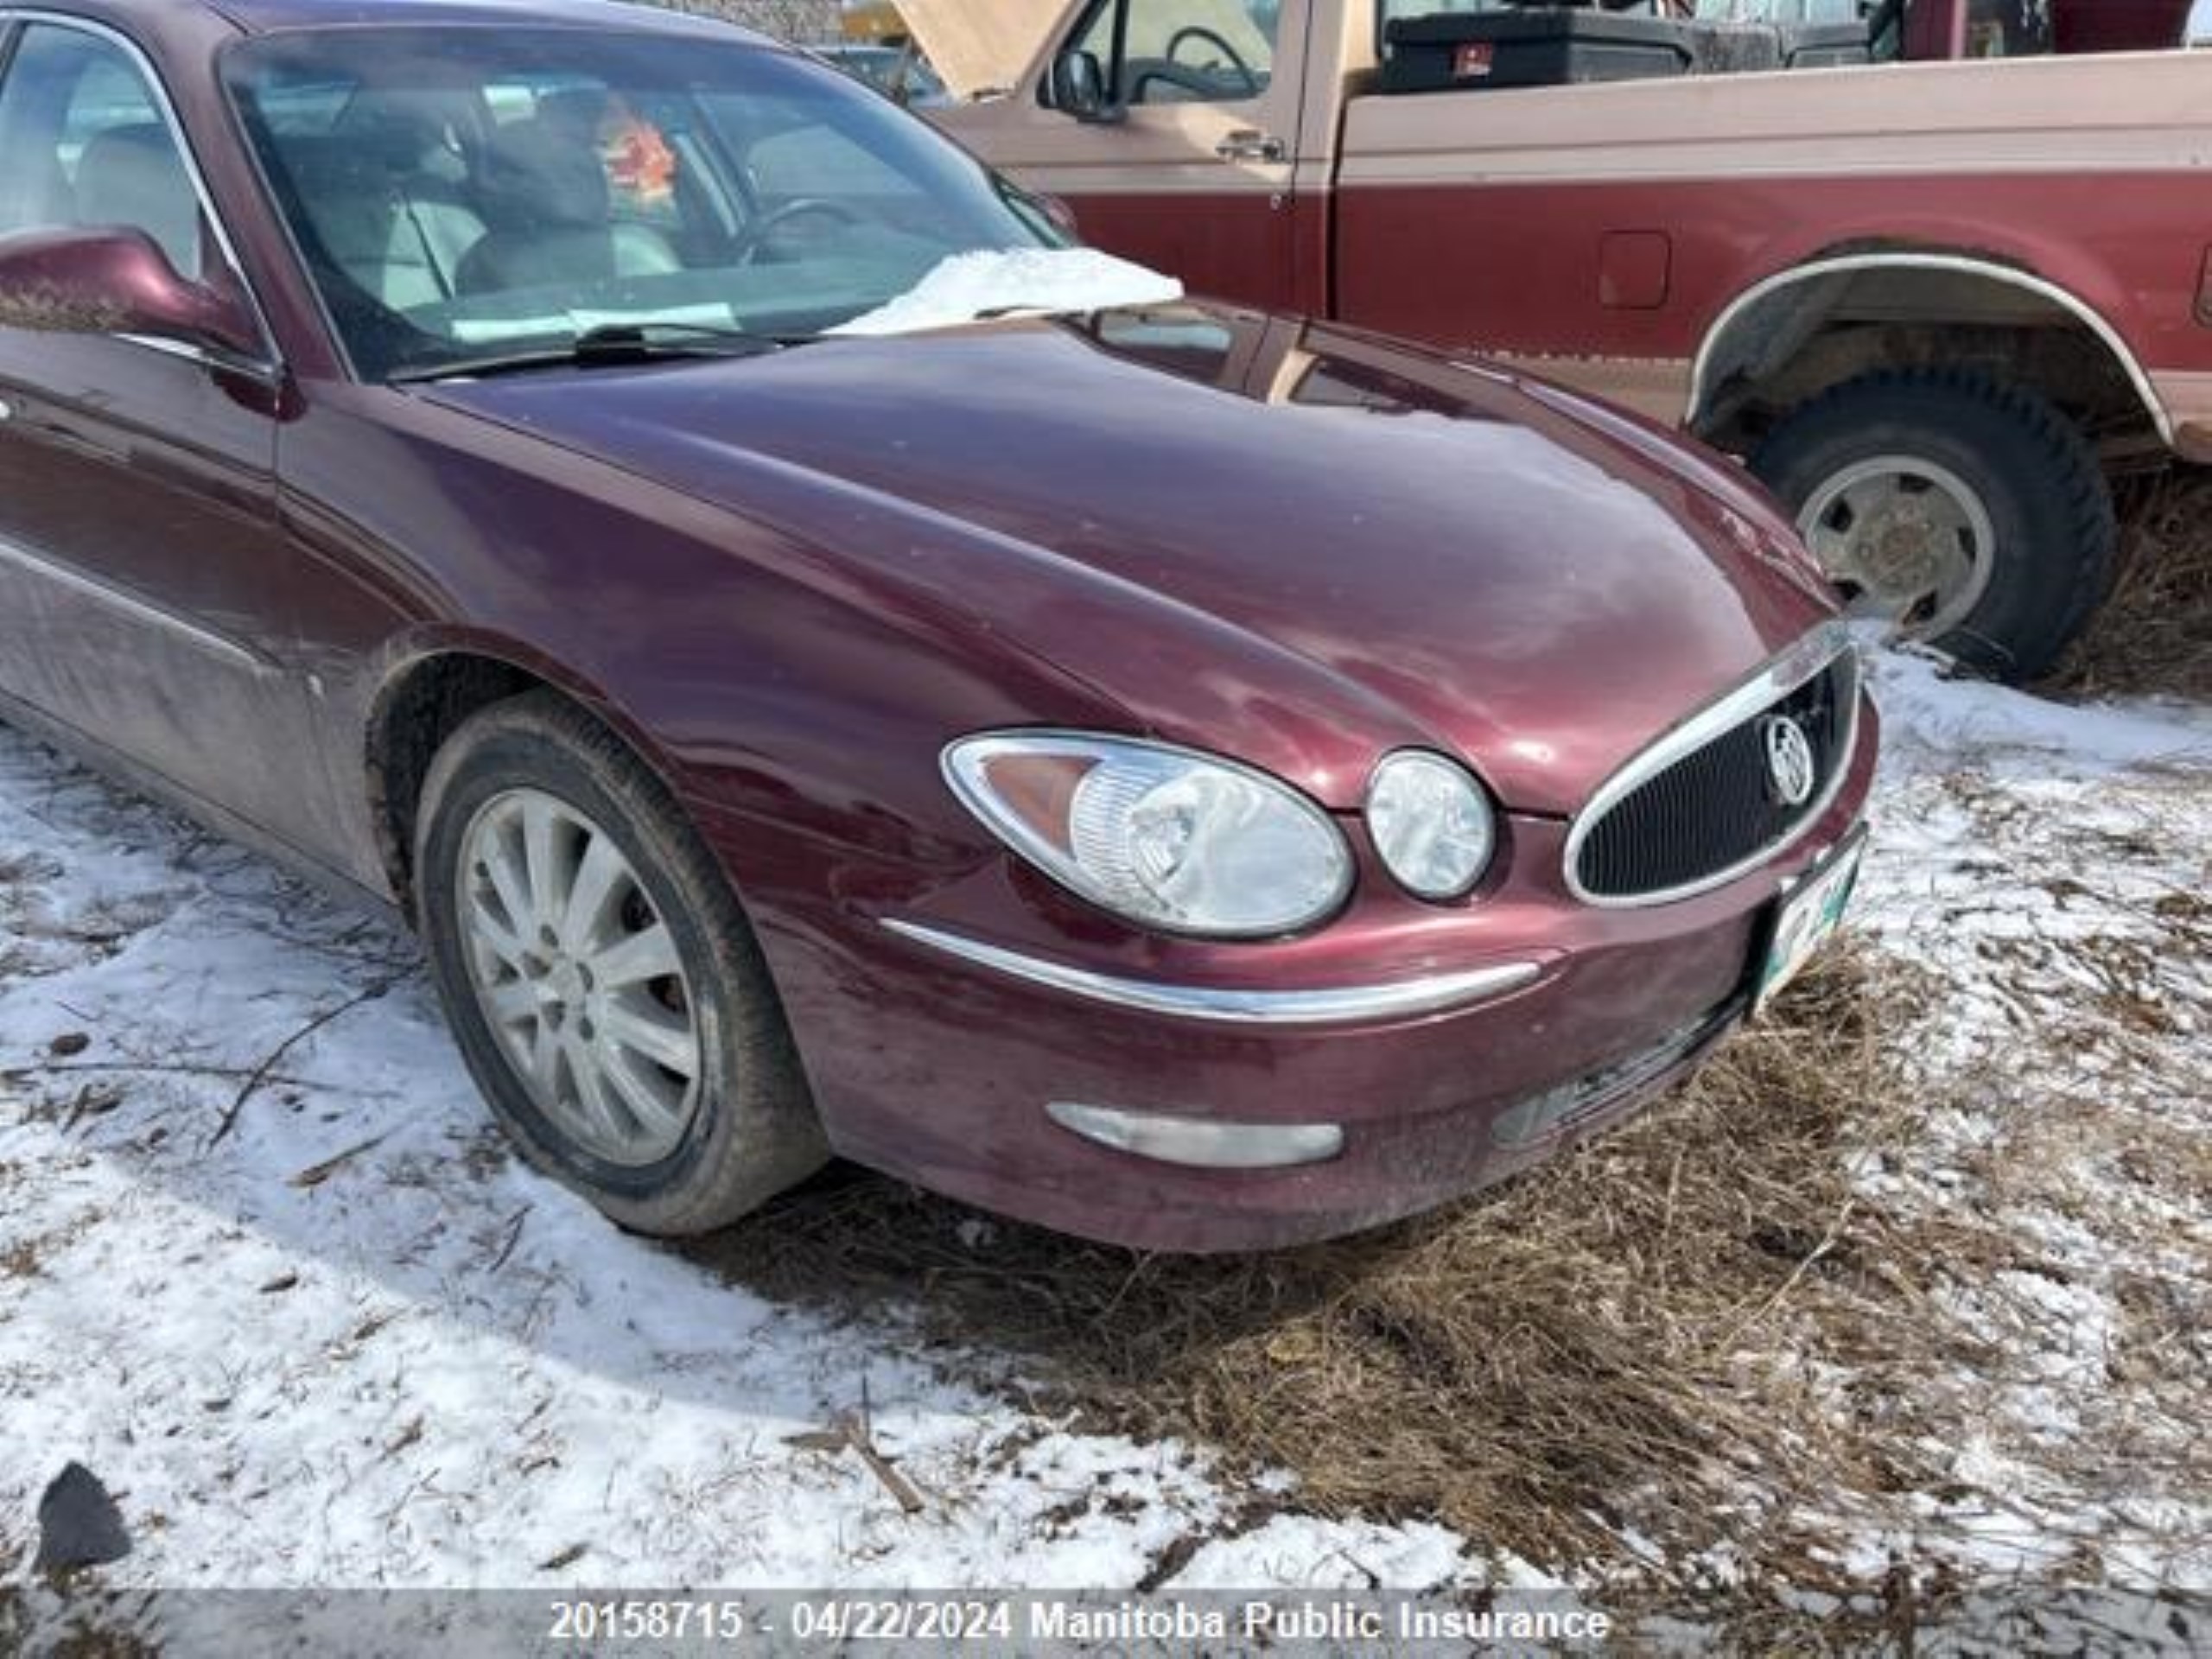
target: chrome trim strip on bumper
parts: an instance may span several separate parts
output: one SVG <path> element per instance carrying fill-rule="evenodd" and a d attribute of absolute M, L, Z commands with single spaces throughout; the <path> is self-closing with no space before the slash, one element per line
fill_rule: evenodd
<path fill-rule="evenodd" d="M 1541 975 L 1541 964 L 1523 960 L 1390 983 L 1275 991 L 1173 984 L 1106 975 L 1015 951 L 917 922 L 886 917 L 880 925 L 899 936 L 1029 982 L 1123 1007 L 1173 1017 L 1218 1022 L 1278 1026 L 1316 1025 L 1412 1017 L 1501 996 L 1533 982 Z"/>
<path fill-rule="evenodd" d="M 1831 806 L 1849 776 L 1856 754 L 1863 677 L 1858 671 L 1855 641 L 1844 622 L 1823 622 L 1757 671 L 1751 677 L 1668 731 L 1610 776 L 1575 816 L 1567 839 L 1563 858 L 1565 882 L 1575 897 L 1595 908 L 1637 908 L 1683 899 L 1724 886 L 1778 856 L 1807 835 Z M 1845 727 L 1835 764 L 1827 780 L 1789 831 L 1745 858 L 1690 883 L 1669 888 L 1624 895 L 1593 894 L 1579 877 L 1580 855 L 1589 835 L 1610 810 L 1650 779 L 1802 686 L 1847 655 L 1853 664 L 1844 702 Z"/>

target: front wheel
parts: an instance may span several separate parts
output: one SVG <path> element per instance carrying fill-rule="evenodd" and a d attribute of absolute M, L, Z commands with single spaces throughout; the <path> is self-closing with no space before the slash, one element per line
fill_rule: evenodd
<path fill-rule="evenodd" d="M 2117 534 L 2108 493 L 2087 440 L 2043 397 L 1974 372 L 1936 369 L 1878 372 L 1836 387 L 1786 416 L 1752 457 L 1752 468 L 1779 498 L 1853 613 L 1885 620 L 1904 636 L 1929 640 L 1980 670 L 2005 679 L 2028 679 L 2048 671 L 2087 620 L 2108 585 Z"/>
<path fill-rule="evenodd" d="M 701 1233 L 732 1221 L 817 1168 L 828 1155 L 766 965 L 727 881 L 657 779 L 620 743 L 572 705 L 549 693 L 497 703 L 465 721 L 437 753 L 425 783 L 416 843 L 417 918 L 442 1001 L 466 1062 L 498 1119 L 530 1158 L 625 1226 L 657 1236 Z"/>

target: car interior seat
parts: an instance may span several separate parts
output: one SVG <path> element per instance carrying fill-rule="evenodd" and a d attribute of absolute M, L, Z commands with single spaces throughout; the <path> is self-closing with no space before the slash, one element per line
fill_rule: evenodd
<path fill-rule="evenodd" d="M 394 112 L 358 114 L 319 140 L 293 139 L 291 146 L 293 183 L 300 207 L 327 259 L 356 287 L 391 310 L 403 313 L 450 300 L 459 290 L 459 275 L 466 257 L 487 232 L 484 221 L 467 203 L 461 186 L 434 165 L 444 153 L 430 124 Z"/>
<path fill-rule="evenodd" d="M 682 270 L 683 262 L 668 238 L 648 225 L 614 219 L 606 165 L 598 149 L 595 124 L 579 108 L 548 109 L 494 131 L 478 161 L 475 199 L 492 228 L 462 263 L 457 286 L 464 295 L 530 287 L 591 283 L 614 278 L 664 274 Z"/>
<path fill-rule="evenodd" d="M 196 281 L 202 274 L 200 216 L 198 198 L 168 131 L 158 122 L 114 126 L 92 137 L 79 158 L 74 183 L 76 223 L 86 226 L 129 226 L 141 229 L 158 245 L 179 275 Z"/>

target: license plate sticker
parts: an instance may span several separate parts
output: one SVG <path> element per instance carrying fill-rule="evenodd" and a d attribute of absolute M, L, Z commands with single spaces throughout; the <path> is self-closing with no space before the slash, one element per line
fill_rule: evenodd
<path fill-rule="evenodd" d="M 1753 1013 L 1759 1012 L 1800 973 L 1840 925 L 1859 874 L 1864 846 L 1863 830 L 1790 887 L 1777 908 L 1754 996 Z"/>

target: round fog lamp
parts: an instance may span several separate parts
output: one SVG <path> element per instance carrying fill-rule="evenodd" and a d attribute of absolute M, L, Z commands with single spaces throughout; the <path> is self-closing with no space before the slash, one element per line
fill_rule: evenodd
<path fill-rule="evenodd" d="M 1439 754 L 1408 750 L 1388 755 L 1376 768 L 1369 787 L 1366 813 L 1370 836 L 1386 868 L 1402 886 L 1422 899 L 1442 900 L 1459 898 L 1473 887 L 1487 868 L 1496 848 L 1495 817 L 1484 788 L 1464 768 Z"/>

